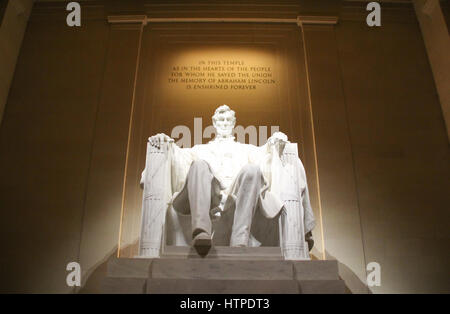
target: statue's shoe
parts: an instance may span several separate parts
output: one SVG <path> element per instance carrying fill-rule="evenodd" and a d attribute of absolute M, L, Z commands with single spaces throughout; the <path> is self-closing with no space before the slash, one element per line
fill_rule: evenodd
<path fill-rule="evenodd" d="M 210 234 L 209 236 L 206 232 L 202 232 L 200 233 L 194 237 L 193 242 L 194 243 L 192 243 L 194 247 L 210 247 L 212 243 L 212 240 Z"/>
<path fill-rule="evenodd" d="M 200 255 L 206 255 L 211 247 L 212 243 L 212 240 L 210 235 L 205 232 L 202 232 L 195 236 L 192 242 L 192 245 L 197 251 Z"/>

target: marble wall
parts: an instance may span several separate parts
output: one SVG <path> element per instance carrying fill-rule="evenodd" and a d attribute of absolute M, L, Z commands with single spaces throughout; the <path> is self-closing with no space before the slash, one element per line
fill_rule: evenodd
<path fill-rule="evenodd" d="M 387 22 L 379 29 L 368 30 L 355 21 L 343 21 L 336 29 L 338 48 L 349 129 L 348 135 L 351 143 L 364 249 L 365 263 L 375 261 L 381 264 L 382 286 L 372 288 L 372 292 L 450 292 L 449 274 L 449 216 L 448 205 L 450 198 L 447 192 L 450 182 L 450 156 L 444 121 L 426 52 L 417 22 L 405 23 Z"/>

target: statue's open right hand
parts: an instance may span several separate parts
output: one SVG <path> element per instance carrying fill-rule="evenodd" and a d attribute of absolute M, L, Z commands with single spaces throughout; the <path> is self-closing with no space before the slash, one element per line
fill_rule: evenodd
<path fill-rule="evenodd" d="M 150 145 L 159 149 L 160 149 L 161 145 L 161 143 L 168 142 L 174 142 L 174 139 L 163 133 L 160 133 L 150 137 L 148 138 Z"/>

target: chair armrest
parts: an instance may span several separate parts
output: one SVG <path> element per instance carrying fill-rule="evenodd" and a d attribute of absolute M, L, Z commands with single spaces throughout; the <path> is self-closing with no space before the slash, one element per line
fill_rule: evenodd
<path fill-rule="evenodd" d="M 287 143 L 284 148 L 283 152 L 281 156 L 281 162 L 282 160 L 283 164 L 288 163 L 292 165 L 294 165 L 299 157 L 298 156 L 298 147 L 297 143 Z"/>
<path fill-rule="evenodd" d="M 289 164 L 289 170 L 285 172 L 283 180 L 284 188 L 282 194 L 282 200 L 284 204 L 284 209 L 280 218 L 280 242 L 284 258 L 292 260 L 305 260 L 309 259 L 309 251 L 312 247 L 314 243 L 312 239 L 312 234 L 305 231 L 304 210 L 302 192 L 302 174 L 304 170 L 298 155 L 298 148 L 297 143 L 287 143 L 281 157 L 281 161 L 286 168 Z"/>
<path fill-rule="evenodd" d="M 144 189 L 142 205 L 141 235 L 139 243 L 139 255 L 147 257 L 159 257 L 163 238 L 163 233 L 167 208 L 171 195 L 170 169 L 171 157 L 169 147 L 170 143 L 162 143 L 159 149 L 147 143 L 146 165 L 141 180 Z"/>

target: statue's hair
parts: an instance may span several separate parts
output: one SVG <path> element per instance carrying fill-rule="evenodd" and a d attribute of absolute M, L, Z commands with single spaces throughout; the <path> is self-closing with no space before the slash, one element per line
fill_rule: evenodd
<path fill-rule="evenodd" d="M 217 115 L 225 112 L 230 111 L 232 115 L 234 123 L 236 123 L 235 111 L 231 110 L 229 106 L 227 105 L 224 105 L 220 106 L 216 109 L 214 114 L 212 118 L 213 124 L 216 121 L 217 117 Z"/>

